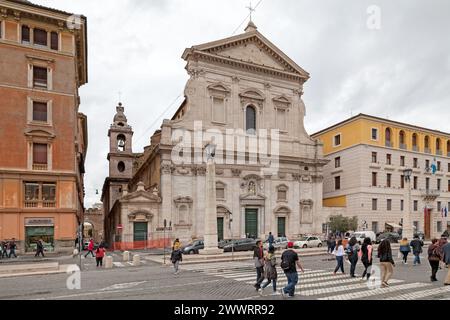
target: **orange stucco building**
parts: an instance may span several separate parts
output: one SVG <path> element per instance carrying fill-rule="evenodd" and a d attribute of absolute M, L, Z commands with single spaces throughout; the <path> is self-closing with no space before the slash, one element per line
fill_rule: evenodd
<path fill-rule="evenodd" d="M 0 107 L 2 116 L 0 120 L 0 240 L 10 240 L 15 239 L 20 253 L 34 251 L 35 241 L 42 238 L 48 251 L 64 252 L 72 250 L 78 226 L 83 222 L 84 202 L 83 177 L 87 146 L 87 117 L 78 112 L 80 102 L 78 88 L 87 82 L 87 24 L 86 17 L 36 5 L 28 1 L 0 0 Z"/>

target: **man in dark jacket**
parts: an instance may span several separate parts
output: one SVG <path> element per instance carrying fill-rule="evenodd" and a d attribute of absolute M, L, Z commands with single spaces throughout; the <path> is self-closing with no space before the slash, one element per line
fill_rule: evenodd
<path fill-rule="evenodd" d="M 446 285 L 450 285 L 450 242 L 443 247 L 443 261 L 447 266 L 448 267 L 448 271 L 444 284 Z"/>
<path fill-rule="evenodd" d="M 274 237 L 271 232 L 269 232 L 268 240 L 267 240 L 270 248 L 271 246 L 272 248 L 274 241 Z"/>
<path fill-rule="evenodd" d="M 413 254 L 415 257 L 414 261 L 414 265 L 419 264 L 420 266 L 421 262 L 420 259 L 420 255 L 422 252 L 423 242 L 420 240 L 418 235 L 415 235 L 413 240 L 411 241 L 410 246 L 411 246 L 413 250 Z"/>
<path fill-rule="evenodd" d="M 257 274 L 257 280 L 255 285 L 253 286 L 255 287 L 257 291 L 261 288 L 261 283 L 263 282 L 264 278 L 264 252 L 263 248 L 262 243 L 259 239 L 256 243 L 256 248 L 255 246 L 253 257 Z"/>
<path fill-rule="evenodd" d="M 10 259 L 13 254 L 16 259 L 17 257 L 17 256 L 15 252 L 17 245 L 15 243 L 15 239 L 14 237 L 10 243 L 9 241 L 9 256 L 8 256 Z"/>

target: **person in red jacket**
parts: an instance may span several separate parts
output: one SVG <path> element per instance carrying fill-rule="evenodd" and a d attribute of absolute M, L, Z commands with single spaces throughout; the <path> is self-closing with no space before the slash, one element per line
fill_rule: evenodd
<path fill-rule="evenodd" d="M 95 257 L 93 250 L 94 250 L 94 242 L 92 238 L 91 238 L 89 243 L 88 246 L 88 252 L 85 256 L 86 259 L 88 255 L 91 254 L 92 254 L 92 257 Z"/>
<path fill-rule="evenodd" d="M 102 267 L 102 262 L 105 255 L 106 250 L 101 246 L 96 250 L 96 257 L 97 267 Z"/>

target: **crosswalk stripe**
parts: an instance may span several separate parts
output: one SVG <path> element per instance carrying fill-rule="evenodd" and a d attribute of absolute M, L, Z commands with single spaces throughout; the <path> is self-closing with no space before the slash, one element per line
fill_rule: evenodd
<path fill-rule="evenodd" d="M 360 291 L 352 293 L 323 297 L 322 297 L 317 300 L 345 300 L 358 299 L 365 298 L 378 295 L 384 295 L 388 293 L 410 289 L 420 288 L 423 287 L 428 286 L 428 284 L 420 283 L 412 283 L 408 284 L 397 285 L 390 287 L 373 289 L 371 290 L 366 287 L 362 287 L 356 288 L 356 285 L 354 289 L 365 289 L 364 291 Z M 395 280 L 390 280 L 390 283 L 400 283 L 405 281 Z M 346 290 L 338 290 L 341 291 L 348 291 Z M 303 292 L 300 294 L 304 294 Z"/>
<path fill-rule="evenodd" d="M 426 297 L 433 296 L 441 294 L 446 293 L 450 294 L 450 288 L 448 287 L 444 288 L 442 287 L 438 287 L 440 288 L 435 288 L 422 291 L 417 291 L 410 293 L 408 293 L 397 296 L 390 298 L 386 298 L 383 300 L 410 300 L 421 299 Z"/>
<path fill-rule="evenodd" d="M 315 281 L 319 278 L 327 277 L 325 278 L 327 279 L 331 278 L 338 279 L 348 278 L 348 275 L 335 275 L 337 276 L 331 275 L 331 277 L 329 272 L 322 272 L 320 273 L 308 275 L 303 275 L 299 276 L 299 282 L 302 283 L 307 282 L 311 282 Z M 288 281 L 284 274 L 283 275 L 279 276 L 277 282 L 281 284 Z M 253 276 L 254 277 L 249 279 L 251 279 L 256 278 Z M 247 282 L 248 285 L 251 282 Z"/>
<path fill-rule="evenodd" d="M 252 276 L 256 277 L 256 272 L 253 270 L 248 270 L 245 272 L 234 272 L 220 273 L 206 272 L 206 274 L 210 275 L 214 275 L 223 277 L 228 278 L 237 278 L 245 276 Z M 314 271 L 308 271 L 304 273 L 306 274 L 314 274 L 319 273 L 324 271 L 322 270 L 318 270 Z M 278 272 L 279 276 L 280 274 L 284 276 L 284 273 L 282 273 Z"/>
<path fill-rule="evenodd" d="M 332 287 L 320 289 L 306 290 L 301 292 L 300 294 L 306 296 L 315 296 L 324 294 L 328 293 L 332 293 L 344 291 L 363 289 L 368 289 L 367 284 L 356 284 L 354 285 L 340 286 L 336 287 Z M 394 279 L 389 282 L 394 284 L 404 282 L 403 280 L 398 280 Z"/>

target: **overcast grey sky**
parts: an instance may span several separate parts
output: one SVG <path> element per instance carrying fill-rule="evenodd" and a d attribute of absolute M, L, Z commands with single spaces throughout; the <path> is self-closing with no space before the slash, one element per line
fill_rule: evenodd
<path fill-rule="evenodd" d="M 364 113 L 449 132 L 450 108 L 450 0 L 405 0 L 387 1 L 345 0 L 262 0 L 253 18 L 258 30 L 312 75 L 305 87 L 304 98 L 307 110 L 305 125 L 310 134 L 358 113 Z M 104 179 L 107 175 L 108 132 L 121 91 L 126 115 L 134 130 L 134 152 L 141 152 L 164 118 L 171 118 L 182 98 L 166 110 L 181 93 L 188 78 L 181 58 L 184 48 L 230 36 L 248 14 L 249 0 L 31 0 L 36 3 L 88 16 L 89 68 L 89 83 L 80 89 L 81 111 L 88 116 L 89 130 L 89 145 L 85 180 L 87 208 L 99 200 Z M 368 15 L 367 10 L 370 5 L 377 5 L 381 10 L 381 30 L 367 28 Z M 247 22 L 239 28 L 238 34 L 244 31 Z M 252 0 L 254 5 L 260 0 Z"/>

